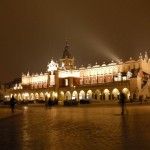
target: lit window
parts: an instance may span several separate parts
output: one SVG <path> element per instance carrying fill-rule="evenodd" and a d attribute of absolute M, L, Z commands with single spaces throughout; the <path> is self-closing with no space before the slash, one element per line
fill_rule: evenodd
<path fill-rule="evenodd" d="M 83 80 L 80 80 L 80 85 L 84 84 L 83 83 Z"/>
<path fill-rule="evenodd" d="M 68 79 L 65 79 L 65 86 L 68 86 Z"/>

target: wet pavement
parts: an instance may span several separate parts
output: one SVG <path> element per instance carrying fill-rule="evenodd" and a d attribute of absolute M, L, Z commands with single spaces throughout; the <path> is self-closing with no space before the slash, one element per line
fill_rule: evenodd
<path fill-rule="evenodd" d="M 0 120 L 12 117 L 20 114 L 23 113 L 22 109 L 20 108 L 15 109 L 13 115 L 12 112 L 9 106 L 6 106 L 2 105 L 4 106 L 0 105 Z"/>
<path fill-rule="evenodd" d="M 22 113 L 5 119 L 0 119 L 0 149 L 5 150 L 49 150 L 47 149 L 54 150 L 106 150 L 146 150 L 150 149 L 150 105 L 126 105 L 125 114 L 123 117 L 121 114 L 121 108 L 117 105 L 106 105 L 102 106 L 98 105 L 89 105 L 70 107 L 53 107 L 47 109 L 41 106 L 26 106 L 22 107 Z"/>

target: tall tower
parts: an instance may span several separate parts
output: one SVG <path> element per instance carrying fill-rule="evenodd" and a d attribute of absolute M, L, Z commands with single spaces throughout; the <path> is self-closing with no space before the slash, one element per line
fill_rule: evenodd
<path fill-rule="evenodd" d="M 68 70 L 69 69 L 73 69 L 74 67 L 74 59 L 71 55 L 69 51 L 69 46 L 67 40 L 66 42 L 65 49 L 64 49 L 62 58 L 58 61 L 60 61 L 60 65 L 63 69 L 64 68 Z"/>

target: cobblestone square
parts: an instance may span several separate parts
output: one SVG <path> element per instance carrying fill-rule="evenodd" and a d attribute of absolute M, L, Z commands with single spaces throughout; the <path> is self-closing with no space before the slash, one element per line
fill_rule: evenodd
<path fill-rule="evenodd" d="M 54 107 L 46 109 L 44 106 L 26 106 L 22 108 L 23 112 L 18 115 L 3 119 L 0 120 L 0 149 L 5 150 L 49 150 L 47 149 L 54 150 L 95 150 L 106 150 L 148 150 L 150 146 L 150 109 L 150 105 L 127 104 L 125 110 L 125 114 L 123 117 L 121 114 L 121 108 L 117 105 L 92 105 L 69 107 Z"/>

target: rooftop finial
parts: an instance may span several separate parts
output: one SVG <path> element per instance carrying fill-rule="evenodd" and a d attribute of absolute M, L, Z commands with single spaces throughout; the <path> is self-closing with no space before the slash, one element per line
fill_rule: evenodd
<path fill-rule="evenodd" d="M 27 76 L 30 76 L 30 74 L 28 70 Z"/>
<path fill-rule="evenodd" d="M 147 52 L 145 52 L 145 58 L 148 58 Z"/>
<path fill-rule="evenodd" d="M 143 58 L 142 54 L 140 52 L 139 59 L 140 60 L 144 59 Z"/>
<path fill-rule="evenodd" d="M 147 52 L 145 52 L 145 57 L 144 59 L 147 63 L 148 59 L 148 55 Z"/>

